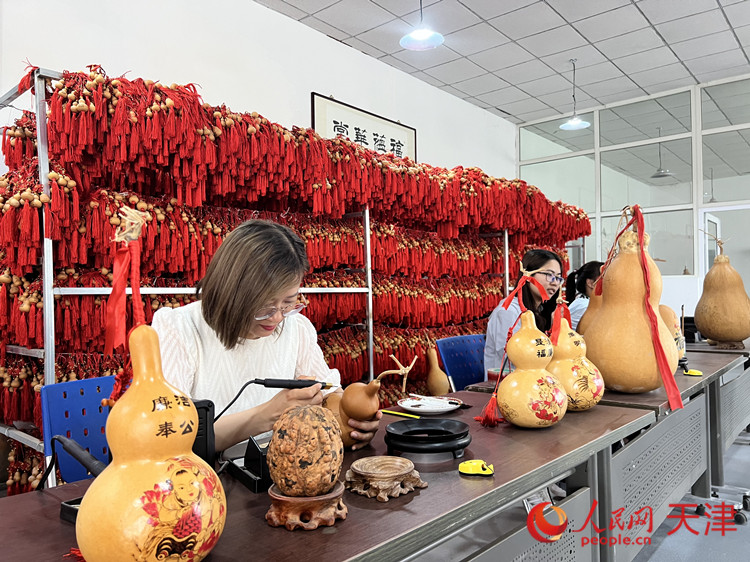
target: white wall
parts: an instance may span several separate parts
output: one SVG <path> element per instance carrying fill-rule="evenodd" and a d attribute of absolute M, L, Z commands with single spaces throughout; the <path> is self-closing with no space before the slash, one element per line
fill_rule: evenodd
<path fill-rule="evenodd" d="M 494 177 L 515 177 L 515 125 L 363 54 L 300 23 L 249 0 L 196 0 L 124 1 L 78 0 L 74 3 L 55 0 L 0 0 L 0 92 L 5 93 L 22 77 L 27 59 L 34 65 L 55 70 L 84 70 L 87 64 L 101 64 L 110 76 L 124 74 L 162 81 L 166 84 L 196 82 L 205 101 L 215 105 L 225 103 L 235 111 L 255 111 L 287 128 L 311 125 L 310 91 L 314 91 L 417 128 L 417 160 L 439 167 L 476 166 Z M 0 124 L 7 124 L 9 110 L 0 111 Z"/>

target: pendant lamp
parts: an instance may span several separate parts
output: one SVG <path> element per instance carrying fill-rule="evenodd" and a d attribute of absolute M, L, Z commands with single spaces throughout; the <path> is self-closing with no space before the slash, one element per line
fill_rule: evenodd
<path fill-rule="evenodd" d="M 565 130 L 581 130 L 589 127 L 590 123 L 581 119 L 576 112 L 576 102 L 575 91 L 576 87 L 575 76 L 575 64 L 578 59 L 570 59 L 573 69 L 573 86 L 572 90 L 573 108 L 573 115 L 569 120 L 559 126 L 560 129 Z"/>
<path fill-rule="evenodd" d="M 399 43 L 404 49 L 415 51 L 421 51 L 433 49 L 443 44 L 445 38 L 439 33 L 431 30 L 423 25 L 423 11 L 422 0 L 420 0 L 420 19 L 419 26 L 414 30 L 400 39 Z"/>
<path fill-rule="evenodd" d="M 650 177 L 651 179 L 655 179 L 671 177 L 675 175 L 667 169 L 664 169 L 662 165 L 662 161 L 661 142 L 659 142 L 658 147 L 659 164 L 657 169 Z M 661 127 L 657 127 L 658 137 L 662 136 L 660 135 Z"/>

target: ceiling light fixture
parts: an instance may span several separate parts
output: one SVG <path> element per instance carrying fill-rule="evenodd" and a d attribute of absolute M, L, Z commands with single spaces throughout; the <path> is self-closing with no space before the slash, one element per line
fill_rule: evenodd
<path fill-rule="evenodd" d="M 659 142 L 658 146 L 659 164 L 657 170 L 649 177 L 652 179 L 658 179 L 668 177 L 672 177 L 675 175 L 667 169 L 664 169 L 662 165 L 662 161 L 661 142 Z M 658 137 L 662 136 L 661 135 L 661 127 L 657 127 Z"/>
<path fill-rule="evenodd" d="M 420 0 L 420 19 L 419 26 L 414 30 L 400 39 L 399 43 L 404 49 L 415 51 L 421 51 L 433 49 L 443 44 L 445 38 L 439 33 L 431 30 L 423 25 L 423 11 L 422 0 Z"/>
<path fill-rule="evenodd" d="M 568 131 L 569 130 L 581 130 L 589 127 L 590 123 L 581 119 L 576 112 L 576 102 L 575 91 L 576 87 L 575 74 L 576 67 L 575 66 L 577 59 L 569 59 L 573 67 L 573 87 L 572 91 L 573 105 L 573 115 L 569 120 L 559 126 L 560 129 Z"/>

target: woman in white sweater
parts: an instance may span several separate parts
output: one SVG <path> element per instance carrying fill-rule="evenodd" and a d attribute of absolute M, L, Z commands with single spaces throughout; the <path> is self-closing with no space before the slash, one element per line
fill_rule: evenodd
<path fill-rule="evenodd" d="M 240 225 L 226 237 L 214 256 L 198 288 L 199 301 L 177 309 L 163 308 L 155 313 L 152 325 L 159 335 L 164 374 L 168 381 L 193 398 L 212 400 L 218 413 L 225 409 L 247 381 L 262 378 L 292 379 L 307 378 L 340 386 L 340 373 L 327 366 L 314 328 L 308 319 L 298 313 L 305 307 L 299 291 L 303 276 L 310 269 L 304 243 L 290 228 L 269 221 L 251 220 Z M 223 450 L 250 437 L 270 430 L 283 411 L 292 406 L 323 403 L 323 395 L 320 383 L 304 388 L 278 390 L 251 383 L 215 424 L 216 450 Z M 350 435 L 359 441 L 352 448 L 364 447 L 371 440 L 378 428 L 380 412 L 377 419 L 370 421 L 351 420 L 350 424 L 356 431 Z"/>

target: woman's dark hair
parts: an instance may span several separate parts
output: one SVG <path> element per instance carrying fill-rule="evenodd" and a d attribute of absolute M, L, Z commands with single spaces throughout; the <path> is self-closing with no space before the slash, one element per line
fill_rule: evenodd
<path fill-rule="evenodd" d="M 552 322 L 552 317 L 556 304 L 557 293 L 548 300 L 543 303 L 538 311 L 534 305 L 534 298 L 532 292 L 532 285 L 527 283 L 522 287 L 522 298 L 525 307 L 534 313 L 537 327 L 540 331 L 545 331 L 551 328 Z M 551 260 L 557 261 L 560 265 L 562 271 L 563 266 L 561 258 L 553 252 L 547 250 L 537 249 L 527 251 L 522 260 L 522 266 L 525 271 L 529 272 L 542 268 L 545 264 Z M 519 276 L 515 283 L 517 284 L 523 274 L 519 272 Z"/>
<path fill-rule="evenodd" d="M 287 227 L 270 221 L 254 219 L 242 223 L 227 235 L 211 260 L 205 276 L 198 285 L 203 317 L 227 349 L 232 349 L 249 333 L 256 321 L 254 317 L 258 310 L 269 303 L 283 289 L 295 283 L 299 283 L 310 268 L 304 243 L 294 231 Z"/>
<path fill-rule="evenodd" d="M 590 261 L 581 266 L 578 270 L 573 271 L 568 275 L 565 286 L 566 292 L 566 301 L 571 304 L 578 294 L 586 295 L 586 283 L 589 279 L 595 281 L 599 278 L 601 268 L 604 264 L 599 261 Z"/>

